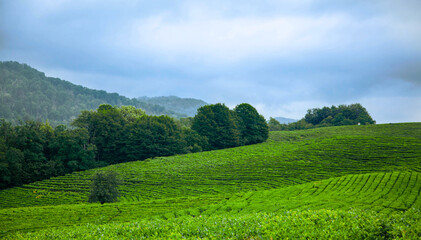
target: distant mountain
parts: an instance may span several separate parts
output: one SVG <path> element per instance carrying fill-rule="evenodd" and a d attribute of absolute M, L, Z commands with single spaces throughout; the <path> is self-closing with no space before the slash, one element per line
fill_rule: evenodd
<path fill-rule="evenodd" d="M 161 106 L 171 111 L 187 115 L 192 117 L 196 115 L 197 109 L 205 105 L 207 105 L 207 103 L 203 101 L 198 99 L 188 98 L 182 98 L 174 96 L 163 96 L 159 97 L 139 97 L 138 100 L 144 102 Z"/>
<path fill-rule="evenodd" d="M 294 123 L 292 122 L 296 122 L 299 120 L 287 118 L 281 117 L 276 117 L 273 119 L 276 119 L 279 123 L 283 124 Z"/>
<path fill-rule="evenodd" d="M 145 110 L 147 114 L 154 115 L 169 115 L 175 117 L 186 117 L 187 114 L 178 113 L 167 109 L 163 106 L 139 100 L 134 98 L 130 99 L 115 93 L 108 93 L 102 90 L 94 90 L 62 80 L 58 78 L 48 77 L 43 73 L 25 64 L 21 64 L 17 62 L 7 61 L 9 62 L 0 62 L 0 117 L 15 123 L 20 120 L 26 120 L 30 119 L 35 120 L 44 121 L 48 119 L 52 125 L 67 124 L 74 118 L 79 115 L 81 110 L 87 110 L 96 109 L 100 104 L 123 105 L 132 105 L 138 108 Z"/>

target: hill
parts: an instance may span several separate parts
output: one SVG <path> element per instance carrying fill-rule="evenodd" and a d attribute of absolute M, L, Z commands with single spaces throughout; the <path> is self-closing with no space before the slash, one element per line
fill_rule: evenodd
<path fill-rule="evenodd" d="M 52 125 L 64 124 L 68 124 L 70 120 L 79 115 L 81 110 L 90 110 L 95 109 L 101 104 L 120 105 L 131 105 L 145 110 L 147 114 L 154 115 L 169 115 L 175 117 L 185 117 L 186 115 L 169 110 L 160 105 L 127 98 L 116 93 L 108 93 L 104 91 L 91 89 L 62 80 L 58 78 L 48 77 L 43 73 L 25 64 L 21 64 L 17 62 L 0 62 L 0 117 L 15 123 L 19 120 L 25 120 L 30 119 L 44 121 L 48 119 Z"/>
<path fill-rule="evenodd" d="M 151 159 L 108 166 L 106 169 L 117 171 L 122 176 L 125 183 L 121 190 L 123 200 L 131 201 L 172 198 L 182 196 L 187 197 L 259 190 L 278 188 L 350 174 L 412 170 L 420 173 L 421 141 L 421 123 L 405 124 L 331 127 L 301 131 L 271 133 L 269 141 L 259 144 L 227 149 Z M 102 169 L 92 169 L 25 185 L 19 188 L 6 189 L 0 192 L 0 208 L 67 204 L 86 202 L 91 176 Z M 33 199 L 39 195 L 46 195 L 38 199 Z"/>
<path fill-rule="evenodd" d="M 287 118 L 281 117 L 276 117 L 273 119 L 275 119 L 281 124 L 287 124 L 299 121 L 296 119 Z"/>
<path fill-rule="evenodd" d="M 207 103 L 202 100 L 190 98 L 182 98 L 174 96 L 149 97 L 139 97 L 138 100 L 144 102 L 161 106 L 171 111 L 183 114 L 187 116 L 192 117 L 196 115 L 197 109 L 205 105 L 207 105 Z"/>
<path fill-rule="evenodd" d="M 143 225 L 148 225 L 152 222 L 157 221 L 163 226 L 171 227 L 171 222 L 178 218 L 184 219 L 183 226 L 191 221 L 201 221 L 200 216 L 209 221 L 208 217 L 217 221 L 215 222 L 233 221 L 246 217 L 248 222 L 255 222 L 259 216 L 255 213 L 261 213 L 269 219 L 276 216 L 283 217 L 294 208 L 294 221 L 307 221 L 299 218 L 304 216 L 323 221 L 323 215 L 331 215 L 330 218 L 339 213 L 343 218 L 349 215 L 354 218 L 358 216 L 371 217 L 387 219 L 387 216 L 402 211 L 412 212 L 412 217 L 416 216 L 421 217 L 412 209 L 419 209 L 421 205 L 420 191 L 421 185 L 421 173 L 411 172 L 391 172 L 389 173 L 377 173 L 349 175 L 278 189 L 240 193 L 224 198 L 194 198 L 168 199 L 164 201 L 151 200 L 142 202 L 101 205 L 89 205 L 85 204 L 35 208 L 21 208 L 10 210 L 0 210 L 3 216 L 7 215 L 8 218 L 2 218 L 3 223 L 11 226 L 10 230 L 29 229 L 22 223 L 29 222 L 38 222 L 37 228 L 61 227 L 71 224 L 83 225 L 82 229 L 86 230 L 85 224 L 94 222 L 100 224 L 109 223 L 111 219 L 114 224 L 107 224 L 107 232 L 116 231 L 121 225 L 115 222 L 141 221 Z M 61 233 L 76 231 L 65 228 Z M 59 218 L 50 215 L 53 211 Z M 209 228 L 210 224 L 200 223 Z M 312 226 L 314 230 L 322 226 Z M 349 219 L 343 224 L 350 224 Z M 95 216 L 102 216 L 96 220 Z M 169 220 L 169 222 L 162 222 L 162 220 Z M 370 221 L 379 219 L 369 219 Z"/>
<path fill-rule="evenodd" d="M 183 238 L 179 234 L 192 238 L 199 236 L 221 238 L 228 238 L 230 233 L 238 235 L 240 239 L 256 236 L 277 236 L 285 226 L 293 235 L 280 235 L 294 238 L 317 232 L 325 225 L 326 230 L 312 237 L 340 234 L 349 238 L 377 238 L 384 236 L 410 238 L 421 234 L 420 224 L 421 192 L 421 123 L 331 127 L 289 132 L 271 132 L 270 139 L 265 143 L 215 151 L 151 159 L 146 161 L 125 163 L 106 167 L 119 173 L 125 183 L 120 188 L 122 199 L 117 203 L 100 205 L 86 203 L 91 176 L 96 172 L 106 169 L 94 169 L 0 191 L 0 222 L 4 223 L 0 230 L 6 233 L 33 230 L 35 226 L 42 230 L 36 233 L 22 236 L 29 239 L 38 236 L 49 236 L 53 238 L 73 238 L 79 236 L 98 236 L 98 229 L 109 234 L 121 234 L 125 236 L 153 237 L 152 233 L 162 232 L 161 238 Z M 265 232 L 259 222 L 272 230 Z M 209 229 L 209 232 L 197 232 L 197 229 Z M 128 235 L 130 230 L 140 235 Z M 52 232 L 51 227 L 61 227 Z M 219 226 L 221 232 L 211 226 Z"/>

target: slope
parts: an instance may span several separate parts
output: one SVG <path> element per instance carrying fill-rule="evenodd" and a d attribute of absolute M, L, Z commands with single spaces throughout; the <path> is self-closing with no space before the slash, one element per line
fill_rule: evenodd
<path fill-rule="evenodd" d="M 108 93 L 104 91 L 90 89 L 62 80 L 58 78 L 46 77 L 44 73 L 38 71 L 25 64 L 21 64 L 17 62 L 0 62 L 0 117 L 13 122 L 30 119 L 44 121 L 47 119 L 54 125 L 61 124 L 66 124 L 83 110 L 96 109 L 100 104 L 107 103 L 113 105 L 132 105 L 141 108 L 151 115 L 160 115 L 165 114 L 177 117 L 181 117 L 186 116 L 166 109 L 165 107 L 150 103 L 142 102 L 136 99 L 130 99 L 115 93 Z"/>
<path fill-rule="evenodd" d="M 401 237 L 410 232 L 416 236 L 421 233 L 417 227 L 420 222 L 419 210 L 413 210 L 421 207 L 420 199 L 421 123 L 334 127 L 292 132 L 272 132 L 269 142 L 261 144 L 223 150 L 152 159 L 144 162 L 133 162 L 106 167 L 119 172 L 125 183 L 120 188 L 123 196 L 120 202 L 111 204 L 86 204 L 90 176 L 100 169 L 76 173 L 31 184 L 18 188 L 7 189 L 0 192 L 0 235 L 11 234 L 11 239 L 26 231 L 41 230 L 37 233 L 22 236 L 29 239 L 39 237 L 66 238 L 78 236 L 100 237 L 105 231 L 112 235 L 140 231 L 119 223 L 128 222 L 148 231 L 138 236 L 147 237 L 149 233 L 163 232 L 162 238 L 185 232 L 193 237 L 202 234 L 193 229 L 212 229 L 216 225 L 240 222 L 259 232 L 262 226 L 258 221 L 269 219 L 265 224 L 277 226 L 272 234 L 287 226 L 300 232 L 297 222 L 306 226 L 307 233 L 317 232 L 321 225 L 311 225 L 313 221 L 329 224 L 335 219 L 339 221 L 337 226 L 331 229 L 333 234 L 344 232 L 341 226 L 356 224 L 348 229 L 349 237 L 370 232 L 376 236 L 394 233 Z M 225 235 L 236 231 L 243 232 L 248 228 L 238 227 L 235 231 L 222 227 Z M 214 228 L 202 236 L 219 236 Z M 252 233 L 244 233 L 241 238 L 257 236 Z M 275 219 L 289 219 L 278 225 Z M 362 222 L 353 222 L 357 215 Z M 350 208 L 364 209 L 350 212 Z M 50 227 L 60 227 L 55 232 Z M 121 227 L 128 231 L 120 232 Z M 380 213 L 366 212 L 373 210 Z"/>
<path fill-rule="evenodd" d="M 120 188 L 123 202 L 140 201 L 182 197 L 198 197 L 204 195 L 224 195 L 233 193 L 281 188 L 298 184 L 352 174 L 398 171 L 413 171 L 420 172 L 421 148 L 421 123 L 386 125 L 335 127 L 293 132 L 279 132 L 271 133 L 270 140 L 266 143 L 222 150 L 152 159 L 140 162 L 132 162 L 76 173 L 1 191 L 0 196 L 0 208 L 38 206 L 86 203 L 91 176 L 97 171 L 114 170 L 123 178 L 124 183 Z"/>
<path fill-rule="evenodd" d="M 387 214 L 421 208 L 421 198 L 420 194 L 421 184 L 421 173 L 411 172 L 392 172 L 386 173 L 381 172 L 377 173 L 349 175 L 278 189 L 240 193 L 229 196 L 207 196 L 199 198 L 184 198 L 124 203 L 118 203 L 102 205 L 96 204 L 81 204 L 39 207 L 0 209 L 0 220 L 4 225 L 0 230 L 4 232 L 25 231 L 45 228 L 92 224 L 104 224 L 155 219 L 171 219 L 183 217 L 237 216 L 245 216 L 260 213 L 266 213 L 282 215 L 291 210 L 298 211 L 330 209 L 335 210 L 348 211 L 352 209 L 359 209 L 367 212 L 359 212 L 363 215 L 372 210 L 383 214 Z"/>
<path fill-rule="evenodd" d="M 203 101 L 198 99 L 188 98 L 182 98 L 174 96 L 162 96 L 160 97 L 139 97 L 138 100 L 151 104 L 153 104 L 161 106 L 171 111 L 179 113 L 184 114 L 187 116 L 192 117 L 196 115 L 197 109 L 205 105 L 207 105 L 207 103 Z"/>

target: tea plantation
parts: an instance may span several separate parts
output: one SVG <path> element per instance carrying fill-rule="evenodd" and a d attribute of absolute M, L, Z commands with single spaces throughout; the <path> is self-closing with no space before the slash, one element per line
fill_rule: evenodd
<path fill-rule="evenodd" d="M 117 203 L 100 205 L 87 203 L 90 178 L 96 172 L 105 169 L 94 169 L 0 191 L 0 237 L 13 239 L 56 238 L 106 239 L 119 238 L 231 238 L 235 239 L 284 238 L 378 238 L 421 238 L 420 220 L 421 197 L 421 123 L 406 123 L 363 126 L 332 127 L 290 132 L 272 132 L 269 140 L 265 143 L 235 148 L 132 162 L 106 167 L 119 173 L 124 183 L 120 186 L 121 198 Z"/>

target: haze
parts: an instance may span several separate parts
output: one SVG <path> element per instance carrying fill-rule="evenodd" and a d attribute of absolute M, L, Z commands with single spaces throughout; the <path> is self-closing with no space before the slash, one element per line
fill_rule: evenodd
<path fill-rule="evenodd" d="M 243 102 L 248 102 L 257 108 L 266 118 L 279 116 L 298 119 L 304 116 L 307 109 L 342 104 L 361 103 L 378 123 L 421 121 L 421 13 L 421 1 L 413 0 L 394 1 L 390 0 L 376 1 L 295 1 L 291 0 L 275 1 L 109 1 L 85 0 L 81 1 L 49 0 L 27 1 L 0 1 L 0 60 L 10 60 L 26 63 L 49 75 L 91 88 L 115 92 L 128 97 L 175 95 L 181 97 L 199 98 L 209 103 L 222 102 L 231 107 Z"/>

